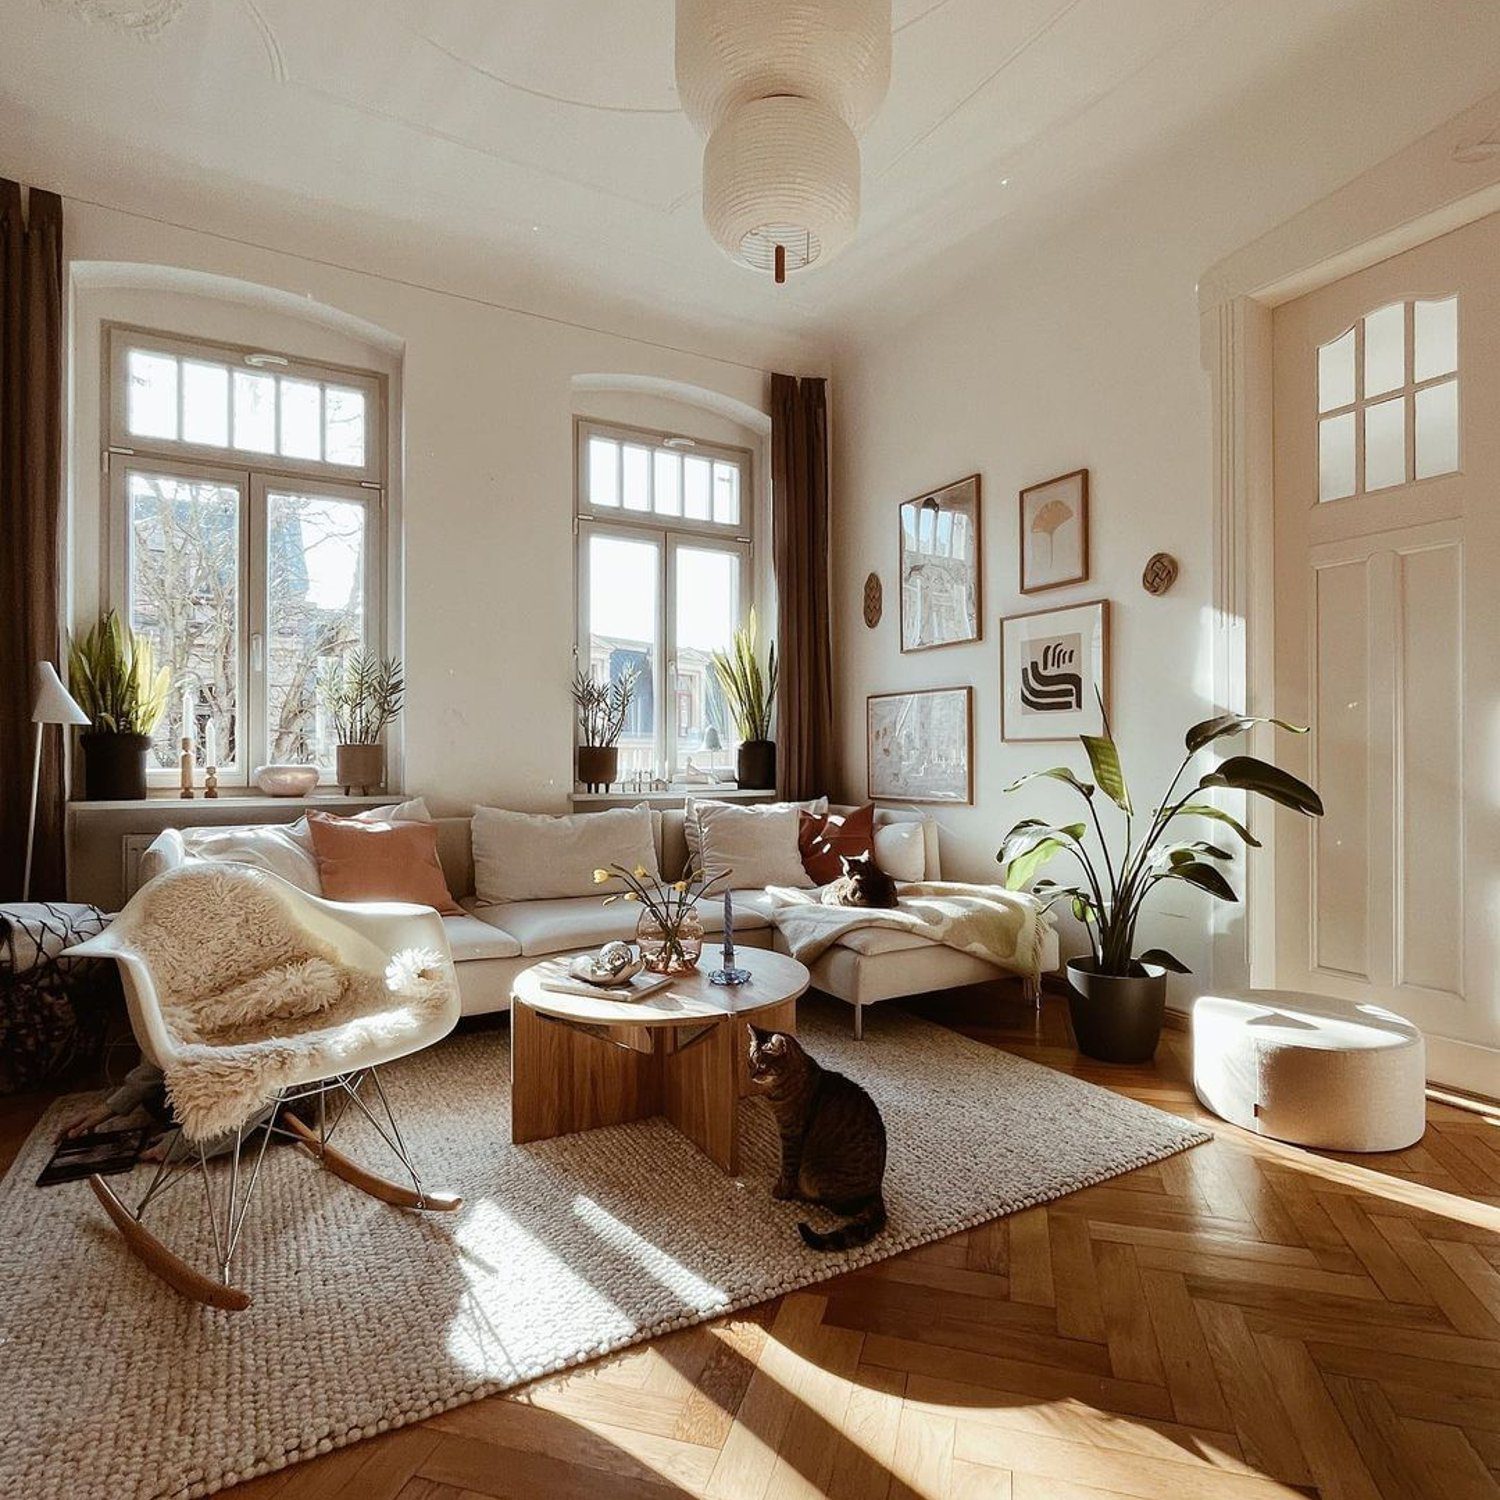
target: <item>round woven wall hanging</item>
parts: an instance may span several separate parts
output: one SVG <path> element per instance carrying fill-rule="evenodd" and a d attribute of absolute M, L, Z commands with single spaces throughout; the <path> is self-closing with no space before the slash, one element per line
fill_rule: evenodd
<path fill-rule="evenodd" d="M 865 624 L 872 629 L 879 625 L 883 612 L 883 590 L 880 578 L 875 572 L 871 572 L 865 581 L 863 599 L 863 616 Z"/>
<path fill-rule="evenodd" d="M 1152 596 L 1163 596 L 1173 585 L 1178 577 L 1179 565 L 1173 556 L 1164 552 L 1158 552 L 1149 559 L 1143 571 L 1142 586 Z"/>

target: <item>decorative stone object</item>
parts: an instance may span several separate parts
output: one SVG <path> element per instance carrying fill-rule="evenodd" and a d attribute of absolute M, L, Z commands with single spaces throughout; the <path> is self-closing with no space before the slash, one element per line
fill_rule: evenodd
<path fill-rule="evenodd" d="M 1152 555 L 1145 566 L 1142 576 L 1142 585 L 1146 592 L 1154 596 L 1161 596 L 1167 593 L 1176 581 L 1179 573 L 1179 566 L 1176 559 L 1170 553 L 1159 552 Z"/>
<path fill-rule="evenodd" d="M 278 797 L 299 797 L 308 795 L 317 787 L 320 772 L 316 766 L 291 764 L 272 764 L 256 768 L 254 775 L 255 783 L 266 795 Z"/>
<path fill-rule="evenodd" d="M 879 624 L 883 615 L 883 587 L 878 574 L 872 571 L 865 580 L 863 598 L 863 618 L 867 627 L 874 630 Z"/>

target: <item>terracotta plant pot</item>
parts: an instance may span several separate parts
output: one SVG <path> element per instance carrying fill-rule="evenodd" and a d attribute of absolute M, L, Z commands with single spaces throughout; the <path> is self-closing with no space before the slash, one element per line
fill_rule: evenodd
<path fill-rule="evenodd" d="M 85 799 L 92 801 L 115 800 L 141 800 L 147 796 L 147 758 L 151 743 L 150 737 L 143 734 L 117 734 L 99 731 L 86 731 L 80 737 L 85 765 Z"/>
<path fill-rule="evenodd" d="M 1167 988 L 1165 969 L 1155 964 L 1138 964 L 1140 975 L 1118 976 L 1096 973 L 1092 958 L 1071 961 L 1066 965 L 1070 984 L 1069 1004 L 1070 1016 L 1079 1050 L 1091 1058 L 1113 1063 L 1136 1064 L 1152 1060 L 1163 1024 Z"/>
<path fill-rule="evenodd" d="M 368 795 L 373 788 L 377 789 L 383 785 L 385 778 L 385 750 L 382 744 L 340 745 L 336 746 L 336 780 L 347 796 L 358 788 L 361 794 Z"/>
<path fill-rule="evenodd" d="M 739 787 L 749 789 L 773 789 L 776 781 L 776 747 L 774 742 L 767 740 L 743 741 L 737 749 L 737 778 Z"/>
<path fill-rule="evenodd" d="M 589 792 L 607 792 L 611 784 L 617 779 L 619 754 L 618 746 L 578 746 L 577 751 L 577 779 Z"/>

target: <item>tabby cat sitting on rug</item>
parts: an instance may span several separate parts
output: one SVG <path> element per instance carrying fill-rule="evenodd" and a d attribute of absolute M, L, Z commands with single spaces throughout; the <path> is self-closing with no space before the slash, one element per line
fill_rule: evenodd
<path fill-rule="evenodd" d="M 896 909 L 898 901 L 895 881 L 877 865 L 872 852 L 859 856 L 840 856 L 842 876 L 827 885 L 822 894 L 822 905 L 833 906 Z"/>
<path fill-rule="evenodd" d="M 781 1172 L 771 1192 L 775 1198 L 813 1203 L 850 1218 L 850 1222 L 826 1235 L 802 1221 L 797 1225 L 805 1244 L 817 1251 L 838 1251 L 865 1245 L 886 1226 L 886 1212 L 882 1188 L 887 1155 L 886 1133 L 880 1111 L 868 1093 L 849 1078 L 821 1067 L 789 1033 L 767 1031 L 750 1025 L 749 1074 L 777 1118 L 781 1141 Z"/>

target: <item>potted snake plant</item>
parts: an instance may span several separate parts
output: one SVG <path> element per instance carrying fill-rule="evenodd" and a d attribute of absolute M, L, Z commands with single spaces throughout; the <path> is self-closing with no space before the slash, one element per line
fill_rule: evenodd
<path fill-rule="evenodd" d="M 1065 765 L 1027 774 L 1005 789 L 1010 792 L 1041 778 L 1063 782 L 1084 800 L 1097 844 L 1089 844 L 1087 823 L 1052 824 L 1030 817 L 1011 828 L 997 854 L 1009 889 L 1031 888 L 1047 908 L 1064 901 L 1088 934 L 1091 952 L 1068 963 L 1070 1017 L 1080 1050 L 1092 1058 L 1119 1063 L 1141 1063 L 1154 1056 L 1165 1011 L 1167 972 L 1188 973 L 1188 967 L 1163 948 L 1136 949 L 1136 928 L 1148 896 L 1167 881 L 1187 883 L 1222 901 L 1238 900 L 1220 866 L 1232 858 L 1231 852 L 1205 839 L 1180 836 L 1181 820 L 1205 820 L 1231 830 L 1246 848 L 1260 847 L 1248 828 L 1234 816 L 1204 799 L 1203 794 L 1223 787 L 1248 792 L 1308 816 L 1323 816 L 1323 802 L 1310 786 L 1267 761 L 1245 755 L 1231 756 L 1201 773 L 1181 795 L 1178 790 L 1194 759 L 1212 744 L 1266 722 L 1298 735 L 1307 730 L 1280 720 L 1225 714 L 1192 726 L 1185 736 L 1186 753 L 1164 796 L 1137 833 L 1137 815 L 1106 718 L 1103 734 L 1080 736 L 1094 777 L 1086 782 Z M 1072 859 L 1082 879 L 1072 885 L 1036 876 L 1058 856 Z M 1106 838 L 1097 800 L 1100 793 L 1116 806 L 1124 825 L 1124 840 Z"/>
<path fill-rule="evenodd" d="M 758 622 L 755 610 L 751 609 L 747 625 L 735 631 L 729 652 L 713 651 L 711 664 L 735 722 L 739 743 L 737 754 L 737 781 L 742 788 L 774 788 L 776 781 L 776 746 L 769 736 L 779 676 L 779 666 L 775 642 L 770 644 L 764 669 L 758 654 Z"/>
<path fill-rule="evenodd" d="M 111 609 L 86 632 L 69 640 L 69 690 L 91 722 L 79 738 L 84 754 L 85 799 L 89 800 L 139 800 L 147 796 L 147 763 L 152 734 L 164 712 L 170 680 L 168 668 L 156 669 L 151 642 L 137 634 Z"/>

